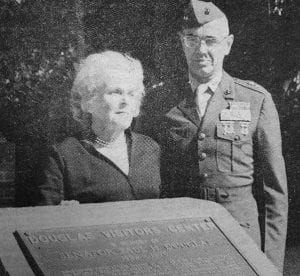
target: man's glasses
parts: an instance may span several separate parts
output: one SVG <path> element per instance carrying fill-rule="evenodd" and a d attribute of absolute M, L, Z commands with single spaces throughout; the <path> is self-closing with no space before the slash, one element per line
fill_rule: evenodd
<path fill-rule="evenodd" d="M 211 48 L 213 48 L 220 44 L 223 40 L 227 38 L 229 36 L 227 36 L 220 40 L 217 39 L 212 37 L 203 37 L 188 35 L 182 37 L 183 40 L 185 45 L 189 48 L 193 48 L 201 45 L 202 41 L 205 43 L 206 47 Z"/>

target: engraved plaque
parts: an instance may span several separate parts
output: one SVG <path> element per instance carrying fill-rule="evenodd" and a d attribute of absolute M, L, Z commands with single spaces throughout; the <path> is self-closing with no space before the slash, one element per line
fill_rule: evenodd
<path fill-rule="evenodd" d="M 221 206 L 214 202 L 189 198 L 173 198 L 171 199 L 154 199 L 103 203 L 99 204 L 82 204 L 70 206 L 49 206 L 18 208 L 0 208 L 0 276 L 4 273 L 10 276 L 59 275 L 140 275 L 225 275 L 243 275 L 278 276 L 282 275 L 247 234 L 234 218 Z"/>
<path fill-rule="evenodd" d="M 169 220 L 89 226 L 80 227 L 56 228 L 41 230 L 16 231 L 15 235 L 27 259 L 36 275 L 62 275 L 66 276 L 89 275 L 170 275 L 221 275 L 242 276 L 258 275 L 254 268 L 223 233 L 213 219 L 209 217 L 196 218 L 170 219 Z"/>

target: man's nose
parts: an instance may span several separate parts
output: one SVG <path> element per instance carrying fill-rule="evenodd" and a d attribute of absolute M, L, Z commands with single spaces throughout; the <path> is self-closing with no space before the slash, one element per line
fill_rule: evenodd
<path fill-rule="evenodd" d="M 197 51 L 201 53 L 206 53 L 208 49 L 208 48 L 205 41 L 203 40 L 201 40 L 198 45 L 197 47 Z"/>
<path fill-rule="evenodd" d="M 127 106 L 129 98 L 129 95 L 125 93 L 123 93 L 121 97 L 120 104 L 121 107 Z"/>

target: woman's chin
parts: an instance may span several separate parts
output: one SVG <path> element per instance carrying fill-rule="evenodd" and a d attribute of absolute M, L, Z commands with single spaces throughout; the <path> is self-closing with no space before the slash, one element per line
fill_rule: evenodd
<path fill-rule="evenodd" d="M 132 119 L 128 120 L 130 119 L 123 120 L 125 119 L 121 120 L 121 119 L 117 121 L 114 124 L 116 128 L 116 129 L 124 131 L 129 128 L 132 122 Z"/>

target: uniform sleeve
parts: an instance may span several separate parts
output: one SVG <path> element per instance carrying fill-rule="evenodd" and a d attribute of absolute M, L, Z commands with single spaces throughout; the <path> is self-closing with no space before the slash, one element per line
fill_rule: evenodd
<path fill-rule="evenodd" d="M 160 167 L 161 183 L 161 198 L 175 197 L 174 185 L 174 178 L 176 177 L 174 173 L 173 174 L 173 169 L 175 162 L 173 155 L 170 151 L 171 151 L 170 147 L 172 146 L 171 140 L 169 139 L 168 132 L 169 126 L 165 117 L 163 117 L 162 119 L 161 117 L 161 122 L 159 134 L 159 143 L 161 147 Z"/>
<path fill-rule="evenodd" d="M 157 169 L 155 179 L 155 183 L 158 188 L 157 187 L 158 191 L 157 196 L 158 198 L 161 197 L 162 190 L 161 177 L 160 173 L 160 169 L 161 163 L 160 165 L 161 155 L 161 149 L 158 143 L 154 142 L 155 144 L 155 159 L 154 164 Z"/>
<path fill-rule="evenodd" d="M 267 256 L 277 267 L 281 272 L 283 269 L 287 224 L 288 201 L 287 190 L 287 183 L 285 165 L 282 154 L 281 135 L 278 114 L 270 94 L 267 94 L 264 100 L 262 107 L 258 124 L 257 135 L 260 159 L 263 170 L 263 182 L 265 217 L 265 225 L 264 250 Z"/>
<path fill-rule="evenodd" d="M 161 126 L 159 139 L 159 143 L 161 147 L 161 182 L 162 180 L 161 189 L 161 198 L 167 198 L 187 196 L 186 182 L 188 181 L 189 177 L 187 167 L 190 167 L 187 159 L 185 155 L 185 151 L 180 150 L 178 142 L 183 140 L 176 132 L 175 134 L 176 130 L 180 132 L 183 128 L 180 123 L 174 124 L 175 120 L 166 116 L 161 119 Z M 170 131 L 173 127 L 174 133 Z M 175 135 L 171 137 L 172 134 Z"/>
<path fill-rule="evenodd" d="M 37 205 L 56 205 L 60 203 L 64 198 L 64 194 L 63 171 L 64 171 L 62 158 L 58 152 L 55 146 L 50 147 L 47 156 L 38 178 L 38 183 L 37 187 L 36 192 Z"/>

